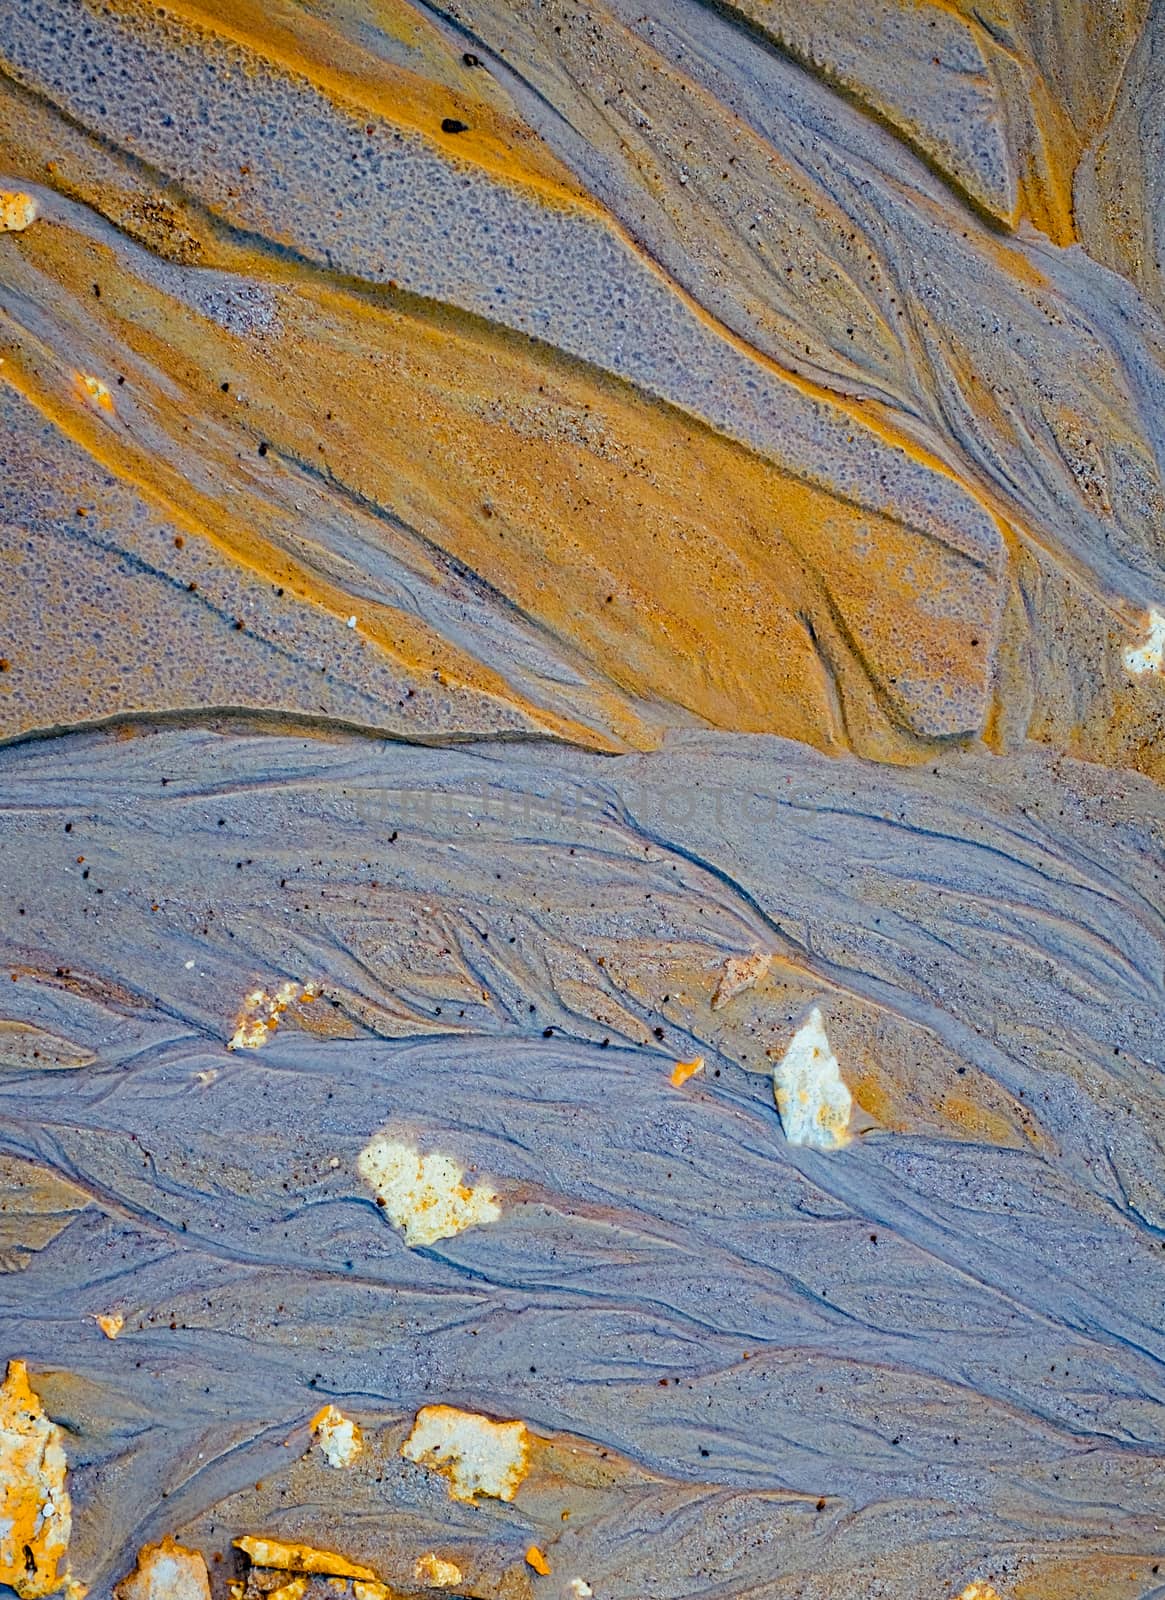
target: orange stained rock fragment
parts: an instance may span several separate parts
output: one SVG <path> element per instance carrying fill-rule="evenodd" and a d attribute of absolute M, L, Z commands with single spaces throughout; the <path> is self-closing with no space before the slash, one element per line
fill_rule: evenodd
<path fill-rule="evenodd" d="M 0 1395 L 0 1584 L 8 1584 L 22 1600 L 35 1600 L 67 1589 L 71 1595 L 84 1591 L 72 1581 L 65 1563 L 71 1531 L 71 1503 L 66 1487 L 66 1460 L 60 1427 L 50 1421 L 29 1384 L 25 1362 L 10 1359 Z"/>
<path fill-rule="evenodd" d="M 443 1559 L 430 1552 L 426 1552 L 416 1562 L 414 1568 L 414 1576 L 417 1581 L 429 1587 L 445 1588 L 461 1583 L 463 1575 L 461 1569 L 454 1562 Z"/>
<path fill-rule="evenodd" d="M 450 1498 L 474 1504 L 479 1494 L 511 1502 L 529 1469 L 529 1432 L 520 1420 L 501 1422 L 445 1405 L 423 1407 L 417 1414 L 412 1432 L 401 1448 L 401 1456 L 444 1475 L 448 1479 Z"/>
<path fill-rule="evenodd" d="M 528 1548 L 525 1554 L 525 1559 L 528 1565 L 542 1576 L 550 1576 L 551 1569 L 546 1557 L 539 1547 L 532 1544 Z"/>
<path fill-rule="evenodd" d="M 101 380 L 90 374 L 76 373 L 76 385 L 81 398 L 100 409 L 109 413 L 113 412 L 113 400 L 110 390 Z"/>
<path fill-rule="evenodd" d="M 95 1314 L 94 1320 L 102 1332 L 108 1339 L 115 1340 L 124 1328 L 124 1315 L 117 1312 Z"/>
<path fill-rule="evenodd" d="M 1002 1600 L 1002 1598 L 994 1587 L 987 1583 L 973 1582 L 964 1588 L 956 1600 Z"/>
<path fill-rule="evenodd" d="M 717 987 L 711 1002 L 713 1009 L 720 1009 L 738 994 L 753 986 L 767 973 L 772 961 L 772 953 L 756 950 L 743 957 L 731 956 L 727 958 Z"/>
<path fill-rule="evenodd" d="M 290 1543 L 261 1536 L 243 1536 L 233 1541 L 235 1547 L 241 1549 L 255 1566 L 295 1573 L 353 1578 L 376 1581 L 376 1575 L 371 1569 L 351 1562 L 342 1556 L 306 1545 Z"/>
<path fill-rule="evenodd" d="M 182 1547 L 168 1534 L 162 1541 L 142 1547 L 135 1570 L 114 1588 L 115 1600 L 210 1600 L 210 1588 L 206 1563 L 201 1553 Z"/>
<path fill-rule="evenodd" d="M 22 231 L 31 225 L 39 215 L 39 208 L 34 197 L 22 191 L 0 191 L 0 231 Z"/>
<path fill-rule="evenodd" d="M 678 1061 L 674 1066 L 670 1076 L 670 1083 L 676 1087 L 681 1087 L 692 1077 L 703 1070 L 705 1063 L 705 1057 L 698 1056 L 689 1061 Z"/>
<path fill-rule="evenodd" d="M 310 982 L 302 984 L 296 979 L 283 981 L 272 995 L 262 989 L 257 989 L 248 994 L 236 1019 L 235 1030 L 226 1047 L 231 1050 L 260 1048 L 272 1032 L 278 1027 L 280 1018 L 292 1003 L 311 1003 L 318 993 L 317 986 Z"/>

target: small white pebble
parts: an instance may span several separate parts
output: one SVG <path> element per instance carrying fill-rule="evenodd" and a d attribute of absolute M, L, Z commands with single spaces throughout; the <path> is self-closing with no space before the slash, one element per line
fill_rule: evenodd
<path fill-rule="evenodd" d="M 357 619 L 354 614 L 347 619 L 347 625 L 350 629 L 354 629 L 357 624 Z"/>
<path fill-rule="evenodd" d="M 192 970 L 195 964 L 193 960 L 188 960 L 185 964 L 185 970 Z"/>
<path fill-rule="evenodd" d="M 340 1166 L 340 1161 L 338 1157 L 333 1156 L 328 1163 L 330 1169 L 335 1170 Z"/>

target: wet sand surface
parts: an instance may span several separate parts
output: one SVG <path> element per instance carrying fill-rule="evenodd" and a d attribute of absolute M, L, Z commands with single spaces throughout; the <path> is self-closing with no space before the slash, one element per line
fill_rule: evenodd
<path fill-rule="evenodd" d="M 417 1555 L 438 1543 L 474 1578 L 466 1593 L 512 1592 L 529 1537 L 602 1594 L 835 1593 L 874 1582 L 940 1592 L 970 1566 L 1028 1579 L 1015 1593 L 1064 1593 L 1047 1574 L 1080 1566 L 1097 1593 L 1147 1593 L 1160 1544 L 1162 1197 L 1159 1072 L 1162 1049 L 1161 801 L 1151 782 L 1036 756 L 885 774 L 784 741 L 697 734 L 627 761 L 493 746 L 457 753 L 217 732 L 145 730 L 128 739 L 83 734 L 5 752 L 4 859 L 19 859 L 29 893 L 5 920 L 5 1015 L 42 1033 L 44 1069 L 4 1074 L 4 1127 L 12 1187 L 4 1315 L 14 1343 L 50 1359 L 39 1389 L 68 1429 L 79 1515 L 73 1564 L 97 1582 L 124 1569 L 135 1544 L 175 1527 L 209 1549 L 254 1529 L 342 1550 L 405 1588 Z M 435 1402 L 526 1422 L 540 1444 L 515 1508 L 466 1509 L 396 1453 L 417 1409 Z M 357 1172 L 359 1152 L 383 1129 L 490 1182 L 498 1218 L 420 1249 L 405 1244 Z M 835 1155 L 787 1144 L 772 1100 L 772 1061 L 815 1002 L 871 1130 Z M 337 1473 L 309 1445 L 305 1421 L 330 1400 L 377 1442 L 362 1466 Z M 292 976 L 298 993 L 259 1049 L 229 1046 L 247 997 Z M 762 979 L 713 1008 L 726 963 L 760 949 L 774 957 Z M 670 1069 L 700 1053 L 710 1065 L 677 1089 Z M 91 1319 L 112 1310 L 126 1319 L 114 1342 Z M 22 1162 L 53 1174 L 53 1193 L 30 1187 Z"/>
<path fill-rule="evenodd" d="M 1165 1595 L 1165 705 L 1164 12 L 1153 3 L 785 5 L 470 5 L 37 2 L 0 11 L 0 1351 L 0 1593 L 189 1600 L 220 1600 L 473 1596 L 477 1600 L 873 1600 L 1141 1600 Z"/>

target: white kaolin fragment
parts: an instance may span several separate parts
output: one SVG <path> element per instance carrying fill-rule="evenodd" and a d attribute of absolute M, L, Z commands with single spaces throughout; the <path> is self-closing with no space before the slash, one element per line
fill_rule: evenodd
<path fill-rule="evenodd" d="M 1140 674 L 1152 671 L 1165 672 L 1165 613 L 1151 608 L 1148 619 L 1148 637 L 1141 646 L 1126 649 L 1124 653 L 1124 665 L 1131 673 Z"/>
<path fill-rule="evenodd" d="M 819 1008 L 814 1007 L 806 1021 L 794 1035 L 783 1057 L 774 1070 L 774 1090 L 784 1132 L 789 1143 L 810 1146 L 826 1151 L 838 1150 L 850 1142 L 849 1122 L 852 1110 L 852 1096 L 840 1076 L 839 1065 L 827 1038 Z"/>
<path fill-rule="evenodd" d="M 363 1448 L 363 1439 L 361 1430 L 355 1422 L 345 1416 L 334 1406 L 329 1404 L 314 1416 L 310 1425 L 314 1436 L 329 1464 L 334 1468 L 347 1467 L 359 1456 Z"/>
<path fill-rule="evenodd" d="M 485 1495 L 511 1502 L 528 1471 L 529 1433 L 521 1420 L 496 1422 L 487 1417 L 443 1405 L 425 1407 L 417 1413 L 412 1432 L 401 1448 L 402 1457 L 439 1472 L 448 1479 L 450 1498 L 474 1504 L 478 1495 Z"/>
<path fill-rule="evenodd" d="M 403 1229 L 406 1245 L 429 1245 L 440 1239 L 452 1237 L 470 1227 L 498 1220 L 502 1214 L 494 1191 L 484 1183 L 470 1188 L 463 1182 L 464 1172 L 451 1158 L 438 1154 L 421 1155 L 414 1146 L 386 1134 L 374 1138 L 357 1159 L 357 1169 L 394 1225 Z"/>

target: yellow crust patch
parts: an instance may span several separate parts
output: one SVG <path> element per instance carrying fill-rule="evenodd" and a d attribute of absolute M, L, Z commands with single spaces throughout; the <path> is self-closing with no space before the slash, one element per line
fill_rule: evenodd
<path fill-rule="evenodd" d="M 111 1312 L 95 1315 L 94 1321 L 106 1338 L 113 1340 L 119 1336 L 124 1327 L 124 1314 Z"/>
<path fill-rule="evenodd" d="M 473 1504 L 480 1494 L 511 1502 L 529 1469 L 529 1433 L 521 1420 L 498 1422 L 484 1416 L 443 1405 L 424 1407 L 417 1414 L 412 1432 L 401 1448 L 401 1456 L 442 1474 L 448 1479 L 450 1498 Z"/>
<path fill-rule="evenodd" d="M 401 1140 L 384 1135 L 374 1138 L 358 1157 L 357 1170 L 393 1224 L 403 1230 L 406 1244 L 424 1246 L 501 1218 L 501 1210 L 494 1191 L 485 1183 L 472 1187 L 465 1184 L 463 1170 L 449 1157 L 439 1154 L 421 1155 L 415 1147 Z"/>
<path fill-rule="evenodd" d="M 71 1503 L 66 1487 L 66 1462 L 61 1429 L 48 1418 L 30 1386 L 24 1361 L 10 1360 L 0 1395 L 0 1583 L 10 1585 L 22 1600 L 33 1600 L 59 1592 L 72 1582 L 65 1561 L 71 1532 Z"/>

